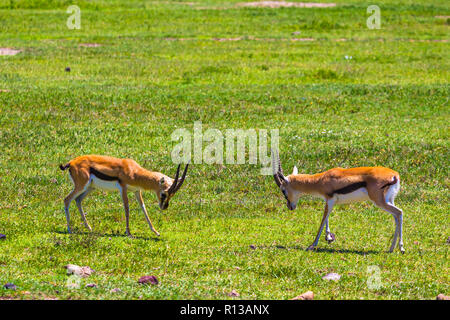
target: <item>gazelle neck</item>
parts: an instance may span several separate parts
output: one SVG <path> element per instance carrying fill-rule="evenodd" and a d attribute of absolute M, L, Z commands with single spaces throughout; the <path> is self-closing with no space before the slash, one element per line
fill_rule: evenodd
<path fill-rule="evenodd" d="M 134 181 L 136 185 L 146 190 L 151 190 L 156 191 L 160 189 L 159 185 L 160 181 L 164 176 L 165 181 L 165 185 L 166 183 L 168 188 L 172 179 L 161 173 L 157 172 L 152 172 L 146 169 L 142 168 L 141 168 L 135 173 L 134 177 Z"/>
<path fill-rule="evenodd" d="M 315 188 L 314 187 L 317 183 L 317 179 L 316 175 L 304 174 L 298 174 L 294 175 L 290 175 L 288 178 L 290 182 L 290 183 L 294 189 L 303 193 L 311 194 Z"/>

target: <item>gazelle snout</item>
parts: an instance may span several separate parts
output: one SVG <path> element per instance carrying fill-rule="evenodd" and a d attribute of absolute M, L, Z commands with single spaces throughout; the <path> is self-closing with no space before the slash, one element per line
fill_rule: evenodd
<path fill-rule="evenodd" d="M 293 204 L 289 201 L 287 201 L 287 205 L 288 209 L 292 211 L 292 210 L 296 209 L 296 204 Z"/>

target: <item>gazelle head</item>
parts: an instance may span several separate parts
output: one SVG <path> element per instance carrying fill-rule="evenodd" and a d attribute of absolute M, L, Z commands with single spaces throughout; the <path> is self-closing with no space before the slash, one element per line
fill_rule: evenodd
<path fill-rule="evenodd" d="M 296 208 L 300 193 L 292 187 L 289 177 L 285 177 L 281 166 L 281 162 L 277 151 L 276 154 L 276 158 L 273 149 L 272 151 L 272 164 L 273 174 L 275 181 L 277 185 L 280 189 L 287 202 L 287 206 L 289 210 L 293 210 Z M 293 170 L 293 175 L 298 174 L 297 166 Z"/>
<path fill-rule="evenodd" d="M 159 190 L 157 191 L 157 195 L 159 202 L 159 206 L 162 211 L 168 208 L 170 199 L 180 188 L 184 182 L 189 164 L 186 165 L 180 180 L 179 176 L 181 164 L 179 164 L 177 170 L 175 178 L 171 179 L 167 177 L 162 177 L 159 182 Z"/>

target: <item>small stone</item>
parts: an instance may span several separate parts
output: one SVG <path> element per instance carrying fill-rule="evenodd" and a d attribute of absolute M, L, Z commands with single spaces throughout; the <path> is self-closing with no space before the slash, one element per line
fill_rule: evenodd
<path fill-rule="evenodd" d="M 111 293 L 116 293 L 121 292 L 123 291 L 119 288 L 113 288 L 115 289 L 111 289 L 110 292 Z"/>
<path fill-rule="evenodd" d="M 298 296 L 291 299 L 292 300 L 313 300 L 314 298 L 314 293 L 312 291 L 308 291 Z"/>
<path fill-rule="evenodd" d="M 142 276 L 138 281 L 138 283 L 143 284 L 149 284 L 158 285 L 158 279 L 154 276 Z"/>
<path fill-rule="evenodd" d="M 240 295 L 236 290 L 232 290 L 229 294 L 228 292 L 228 296 L 233 297 L 239 297 Z"/>
<path fill-rule="evenodd" d="M 292 32 L 292 35 L 299 35 L 302 33 L 299 31 L 294 31 L 296 32 Z"/>
<path fill-rule="evenodd" d="M 446 244 L 450 244 L 450 236 L 448 237 L 446 242 L 448 243 Z"/>
<path fill-rule="evenodd" d="M 450 296 L 447 296 L 443 294 L 439 294 L 436 298 L 436 300 L 450 300 Z"/>
<path fill-rule="evenodd" d="M 70 72 L 71 70 L 71 68 L 70 67 L 66 67 L 65 70 L 66 72 Z"/>
<path fill-rule="evenodd" d="M 88 288 L 97 288 L 98 287 L 97 284 L 93 283 L 88 283 L 90 284 L 86 284 L 85 287 Z"/>
<path fill-rule="evenodd" d="M 12 283 L 6 283 L 4 286 L 5 289 L 14 290 L 18 289 L 17 288 L 16 285 L 15 285 Z"/>
<path fill-rule="evenodd" d="M 63 266 L 67 269 L 67 273 L 68 275 L 73 274 L 82 277 L 86 277 L 90 276 L 93 272 L 96 272 L 93 269 L 87 266 L 82 267 L 75 265 L 71 264 L 67 264 L 69 265 Z"/>
<path fill-rule="evenodd" d="M 6 235 L 2 234 L 0 234 L 0 240 L 5 239 L 6 239 Z"/>
<path fill-rule="evenodd" d="M 256 246 L 252 244 L 251 246 L 250 244 L 250 248 L 254 250 L 256 249 Z"/>
<path fill-rule="evenodd" d="M 341 277 L 342 276 L 336 273 L 330 273 L 321 278 L 325 280 L 329 280 L 338 281 Z"/>

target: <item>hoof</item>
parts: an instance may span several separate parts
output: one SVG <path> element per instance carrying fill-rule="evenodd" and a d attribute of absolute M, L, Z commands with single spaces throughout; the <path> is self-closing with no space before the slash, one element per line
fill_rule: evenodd
<path fill-rule="evenodd" d="M 400 250 L 403 255 L 405 253 L 405 249 L 402 247 L 401 246 Z"/>
<path fill-rule="evenodd" d="M 325 238 L 328 243 L 329 244 L 335 241 L 335 234 L 333 233 L 330 233 L 326 234 Z"/>
<path fill-rule="evenodd" d="M 306 250 L 307 251 L 311 251 L 315 250 L 315 246 L 314 245 L 310 245 Z"/>

